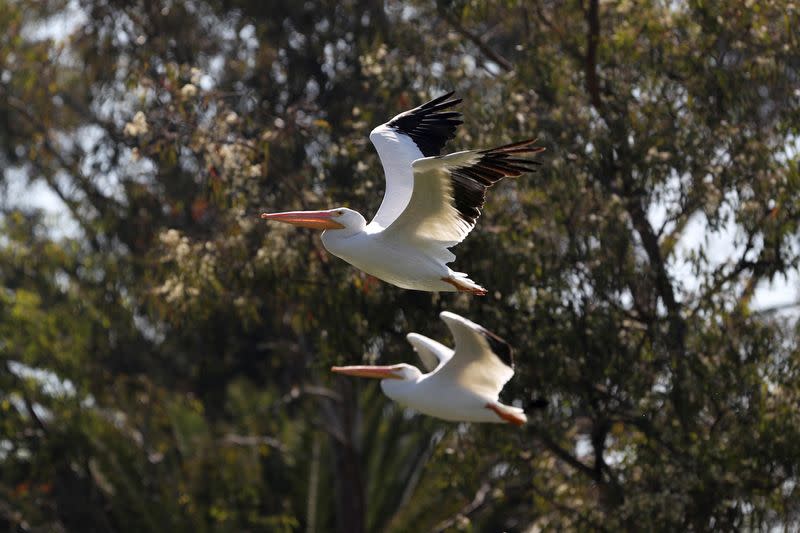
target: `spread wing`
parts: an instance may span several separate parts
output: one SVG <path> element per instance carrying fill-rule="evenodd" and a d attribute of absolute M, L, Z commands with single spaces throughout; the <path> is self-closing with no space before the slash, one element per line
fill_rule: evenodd
<path fill-rule="evenodd" d="M 436 374 L 436 378 L 455 382 L 492 400 L 496 400 L 503 387 L 513 376 L 513 350 L 507 342 L 484 328 L 454 313 L 445 311 L 439 314 L 450 330 L 455 340 L 455 354 Z"/>
<path fill-rule="evenodd" d="M 389 226 L 407 205 L 412 194 L 414 180 L 411 166 L 412 162 L 420 158 L 438 155 L 446 142 L 454 137 L 456 129 L 462 122 L 460 113 L 446 110 L 460 103 L 462 99 L 450 99 L 455 92 L 449 92 L 409 111 L 404 112 L 396 116 L 388 122 L 374 129 L 370 134 L 370 139 L 377 150 L 386 176 L 386 190 L 381 204 L 372 222 L 384 228 Z"/>
<path fill-rule="evenodd" d="M 407 206 L 391 225 L 383 232 L 387 237 L 438 242 L 444 249 L 461 242 L 473 228 L 484 203 L 486 190 L 505 177 L 517 177 L 526 172 L 533 172 L 540 162 L 522 157 L 540 153 L 545 148 L 533 146 L 534 140 L 528 140 L 487 150 L 458 152 L 453 154 L 416 160 L 413 164 L 414 183 L 413 192 Z"/>
<path fill-rule="evenodd" d="M 454 351 L 438 342 L 425 336 L 415 333 L 408 333 L 407 339 L 417 353 L 427 371 L 432 372 L 452 358 Z"/>

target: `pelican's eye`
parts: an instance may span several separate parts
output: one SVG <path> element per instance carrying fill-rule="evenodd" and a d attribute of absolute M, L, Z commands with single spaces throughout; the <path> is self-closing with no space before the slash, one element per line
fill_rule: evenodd
<path fill-rule="evenodd" d="M 344 215 L 344 211 L 342 210 L 337 210 L 336 212 L 336 216 L 340 216 Z"/>

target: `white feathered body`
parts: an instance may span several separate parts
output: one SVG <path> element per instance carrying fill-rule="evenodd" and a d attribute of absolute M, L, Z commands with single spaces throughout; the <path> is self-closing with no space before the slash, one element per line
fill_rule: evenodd
<path fill-rule="evenodd" d="M 503 386 L 513 375 L 513 369 L 501 361 L 492 351 L 485 338 L 485 330 L 480 326 L 453 313 L 443 312 L 441 316 L 456 338 L 456 351 L 418 333 L 410 333 L 407 338 L 429 372 L 411 380 L 381 380 L 381 388 L 388 397 L 402 405 L 428 415 L 451 421 L 495 423 L 505 423 L 509 421 L 499 416 L 498 411 L 522 420 L 526 418 L 522 409 L 500 403 L 498 398 Z"/>
<path fill-rule="evenodd" d="M 329 252 L 369 274 L 377 278 L 402 288 L 427 291 L 456 291 L 455 287 L 441 280 L 450 276 L 467 276 L 452 271 L 445 263 L 441 255 L 441 248 L 424 242 L 408 243 L 389 238 L 380 231 L 367 231 L 349 235 L 342 235 L 335 231 L 325 231 L 322 236 L 322 242 Z"/>
<path fill-rule="evenodd" d="M 381 380 L 381 387 L 386 396 L 400 404 L 424 414 L 449 421 L 492 423 L 507 423 L 493 411 L 486 408 L 487 404 L 497 405 L 502 409 L 513 409 L 523 413 L 522 409 L 498 404 L 497 399 L 482 395 L 451 381 L 440 379 L 434 373 L 424 375 L 416 382 L 392 380 Z"/>

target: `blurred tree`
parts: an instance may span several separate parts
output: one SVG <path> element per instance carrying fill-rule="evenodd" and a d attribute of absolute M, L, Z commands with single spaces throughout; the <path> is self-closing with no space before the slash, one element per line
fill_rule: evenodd
<path fill-rule="evenodd" d="M 800 5 L 790 0 L 766 2 L 433 1 L 138 1 L 0 0 L 0 154 L 4 195 L 0 252 L 0 525 L 11 531 L 446 531 L 766 529 L 799 523 L 800 373 L 797 320 L 754 308 L 753 295 L 764 283 L 796 273 L 800 259 L 798 139 L 800 119 Z M 378 160 L 367 139 L 368 130 L 397 113 L 451 88 L 464 97 L 465 124 L 450 149 L 481 147 L 537 135 L 549 150 L 542 172 L 496 186 L 477 229 L 459 249 L 459 262 L 492 291 L 485 299 L 404 291 L 375 281 L 323 252 L 316 234 L 258 223 L 259 211 L 349 204 L 365 213 L 378 208 L 383 184 Z M 550 400 L 525 428 L 455 425 L 420 417 L 387 402 L 374 385 L 329 377 L 329 365 L 363 360 L 414 361 L 402 335 L 412 330 L 446 339 L 435 313 L 452 308 L 508 338 L 518 347 L 518 373 L 504 394 L 507 400 Z"/>

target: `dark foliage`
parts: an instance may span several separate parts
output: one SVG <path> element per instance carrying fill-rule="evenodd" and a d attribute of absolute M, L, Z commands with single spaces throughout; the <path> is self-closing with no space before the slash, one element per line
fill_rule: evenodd
<path fill-rule="evenodd" d="M 800 440 L 800 359 L 796 308 L 766 310 L 758 295 L 770 284 L 798 280 L 800 222 L 798 5 L 792 2 L 408 1 L 216 1 L 0 0 L 0 178 L 3 192 L 0 262 L 0 529 L 11 531 L 294 531 L 767 530 L 798 525 Z M 454 89 L 465 121 L 444 153 L 537 137 L 547 151 L 539 171 L 495 186 L 476 229 L 458 249 L 457 263 L 490 289 L 485 298 L 406 291 L 375 281 L 326 253 L 312 232 L 260 223 L 261 211 L 324 208 L 345 203 L 370 215 L 380 203 L 384 179 L 367 133 L 393 116 Z M 436 315 L 448 308 L 498 333 L 515 347 L 516 375 L 503 392 L 503 401 L 542 406 L 524 427 L 449 424 L 409 413 L 386 400 L 376 386 L 330 376 L 329 366 L 369 361 L 417 363 L 403 336 L 410 331 L 448 338 Z M 460 121 L 447 99 L 436 106 L 437 151 Z"/>

